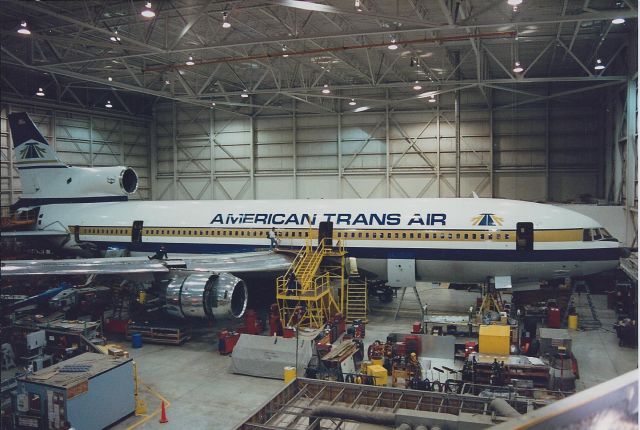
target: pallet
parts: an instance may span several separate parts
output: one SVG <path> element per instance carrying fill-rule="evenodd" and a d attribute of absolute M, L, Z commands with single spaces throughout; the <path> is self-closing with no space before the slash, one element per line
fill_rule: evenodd
<path fill-rule="evenodd" d="M 155 326 L 144 324 L 128 323 L 125 338 L 130 341 L 132 337 L 131 333 L 141 333 L 143 341 L 151 343 L 178 345 L 182 344 L 191 338 L 191 330 L 187 327 L 177 327 Z"/>

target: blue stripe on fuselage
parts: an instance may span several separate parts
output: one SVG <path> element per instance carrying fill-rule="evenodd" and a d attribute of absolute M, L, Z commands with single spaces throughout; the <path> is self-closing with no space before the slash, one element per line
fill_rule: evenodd
<path fill-rule="evenodd" d="M 509 250 L 448 249 L 438 248 L 400 249 L 376 247 L 347 247 L 349 257 L 377 259 L 404 259 L 454 261 L 520 262 L 585 261 L 606 261 L 619 259 L 619 248 L 579 249 L 523 251 Z M 112 246 L 120 248 L 127 248 L 135 252 L 156 252 L 162 244 L 169 253 L 192 254 L 212 254 L 263 251 L 269 249 L 268 245 L 215 244 L 173 243 L 150 242 L 137 244 L 129 242 L 94 242 L 102 249 Z M 300 247 L 284 247 L 280 249 L 299 250 Z"/>

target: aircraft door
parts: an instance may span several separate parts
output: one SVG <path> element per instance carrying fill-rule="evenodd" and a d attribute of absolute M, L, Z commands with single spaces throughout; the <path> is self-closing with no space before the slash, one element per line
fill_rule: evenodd
<path fill-rule="evenodd" d="M 333 227 L 333 223 L 324 221 L 319 223 L 318 238 L 318 246 L 325 240 L 325 246 L 332 247 Z"/>
<path fill-rule="evenodd" d="M 80 227 L 79 225 L 75 225 L 73 230 L 74 232 L 74 239 L 76 243 L 80 243 L 81 239 L 80 238 Z"/>
<path fill-rule="evenodd" d="M 132 243 L 142 243 L 142 235 L 143 221 L 134 221 L 132 227 L 131 239 Z"/>
<path fill-rule="evenodd" d="M 516 224 L 516 249 L 520 251 L 533 251 L 534 235 L 533 223 L 529 222 L 521 222 Z"/>

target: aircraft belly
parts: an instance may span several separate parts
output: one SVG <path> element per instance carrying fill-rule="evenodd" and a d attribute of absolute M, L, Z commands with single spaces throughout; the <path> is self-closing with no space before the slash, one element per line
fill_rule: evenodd
<path fill-rule="evenodd" d="M 478 283 L 486 281 L 487 277 L 500 276 L 511 276 L 514 283 L 521 282 L 536 282 L 543 279 L 550 279 L 583 276 L 616 268 L 617 262 L 608 260 L 602 261 L 524 262 L 467 261 L 439 260 L 416 260 L 416 275 L 418 280 L 430 282 Z M 375 274 L 383 279 L 387 279 L 387 269 L 386 260 L 368 259 L 358 259 L 358 267 Z"/>

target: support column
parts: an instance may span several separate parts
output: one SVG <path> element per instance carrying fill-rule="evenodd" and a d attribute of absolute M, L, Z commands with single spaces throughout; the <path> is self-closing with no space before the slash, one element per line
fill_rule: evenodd
<path fill-rule="evenodd" d="M 8 122 L 8 114 L 12 113 L 11 104 L 6 107 L 7 119 L 5 123 L 7 132 L 7 138 L 6 142 L 7 146 L 8 170 L 9 178 L 8 176 L 9 186 L 9 203 L 12 204 L 14 203 L 15 184 L 14 179 L 14 162 L 13 164 L 14 156 L 13 139 L 10 128 Z"/>
<path fill-rule="evenodd" d="M 178 169 L 177 152 L 177 119 L 176 104 L 175 99 L 172 103 L 172 139 L 173 161 L 173 187 L 174 199 L 177 200 L 178 198 L 178 192 L 177 173 Z"/>
<path fill-rule="evenodd" d="M 545 201 L 550 201 L 551 197 L 550 192 L 550 130 L 550 104 L 548 99 L 545 104 L 545 194 L 544 192 Z M 549 94 L 549 89 L 547 85 L 547 97 Z"/>
<path fill-rule="evenodd" d="M 293 161 L 292 159 L 293 167 L 293 194 L 294 198 L 298 198 L 297 175 L 297 111 L 296 113 L 297 104 L 295 98 L 292 101 L 292 141 Z"/>
<path fill-rule="evenodd" d="M 494 173 L 494 121 L 493 98 L 493 89 L 487 88 L 488 95 L 489 99 L 489 145 L 490 143 L 489 152 L 490 157 L 489 164 L 489 169 L 490 191 L 490 197 L 493 198 L 495 194 Z"/>
<path fill-rule="evenodd" d="M 93 118 L 90 114 L 89 119 L 89 147 L 90 163 L 90 167 L 93 167 L 94 162 L 93 151 Z"/>
<path fill-rule="evenodd" d="M 209 113 L 209 134 L 210 156 L 210 175 L 211 199 L 214 200 L 215 198 L 215 137 L 215 110 L 210 108 Z"/>
<path fill-rule="evenodd" d="M 437 103 L 436 112 L 437 116 L 436 121 L 437 119 L 437 132 L 436 130 L 437 136 L 437 163 L 436 168 L 437 190 L 437 197 L 440 198 L 441 196 L 441 175 L 440 168 L 441 162 L 440 158 L 441 142 L 441 122 L 440 103 Z"/>
<path fill-rule="evenodd" d="M 455 100 L 454 109 L 455 119 L 454 117 L 455 125 L 455 135 L 456 157 L 456 197 L 461 197 L 460 159 L 461 155 L 460 151 L 461 147 L 461 137 L 460 122 L 461 116 L 460 111 L 461 93 L 458 89 L 455 93 Z M 458 67 L 460 59 L 460 54 L 458 50 L 453 53 L 454 57 L 454 67 L 456 67 L 456 79 L 460 81 L 460 68 Z"/>
<path fill-rule="evenodd" d="M 385 143 L 386 141 L 385 150 L 385 166 L 386 176 L 386 197 L 389 198 L 391 194 L 390 191 L 390 141 L 389 111 L 389 90 L 385 88 L 385 101 L 386 99 L 385 108 Z"/>
<path fill-rule="evenodd" d="M 250 149 L 250 181 L 251 199 L 256 199 L 255 180 L 255 141 L 254 118 L 253 111 L 249 118 L 249 129 L 250 137 L 249 141 Z M 253 97 L 252 95 L 249 102 L 253 105 Z"/>
<path fill-rule="evenodd" d="M 342 109 L 342 105 L 343 104 L 339 103 L 337 119 L 337 162 L 338 178 L 339 182 L 338 187 L 338 197 L 343 199 L 343 178 L 342 155 L 342 115 L 343 117 Z"/>
<path fill-rule="evenodd" d="M 157 169 L 158 165 L 157 158 L 157 110 L 154 104 L 152 111 L 152 119 L 150 123 L 149 134 L 149 156 L 148 160 L 149 166 L 149 199 L 154 200 L 158 197 L 155 195 L 157 180 Z"/>

